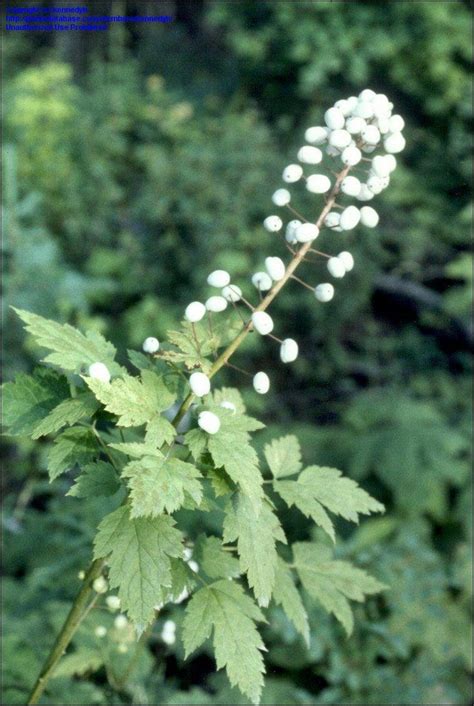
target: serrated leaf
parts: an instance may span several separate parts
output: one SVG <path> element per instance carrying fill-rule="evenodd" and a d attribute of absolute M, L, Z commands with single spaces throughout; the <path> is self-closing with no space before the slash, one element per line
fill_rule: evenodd
<path fill-rule="evenodd" d="M 305 516 L 310 517 L 335 541 L 335 535 L 333 523 L 324 508 L 345 519 L 358 523 L 359 514 L 369 514 L 373 512 L 380 512 L 384 511 L 384 506 L 374 499 L 352 480 L 348 478 L 344 478 L 339 470 L 326 467 L 310 466 L 301 473 L 297 481 L 274 481 L 273 487 L 289 506 L 295 505 Z"/>
<path fill-rule="evenodd" d="M 171 601 L 176 602 L 180 602 L 186 598 L 196 585 L 196 574 L 191 570 L 186 562 L 180 559 L 170 558 L 171 578 L 171 587 L 163 589 L 164 598 L 162 603 L 167 603 Z"/>
<path fill-rule="evenodd" d="M 164 416 L 158 415 L 148 422 L 145 437 L 145 442 L 152 444 L 156 447 L 160 447 L 164 444 L 171 444 L 176 436 L 176 429 Z"/>
<path fill-rule="evenodd" d="M 152 444 L 137 442 L 119 442 L 115 443 L 109 443 L 108 446 L 132 458 L 141 458 L 145 456 L 150 456 L 158 458 L 164 458 L 164 454 Z"/>
<path fill-rule="evenodd" d="M 98 448 L 94 434 L 88 428 L 72 427 L 61 434 L 55 439 L 54 444 L 49 453 L 48 460 L 48 472 L 51 481 L 67 470 L 73 468 L 76 464 L 80 466 L 85 465 L 96 457 L 99 453 Z"/>
<path fill-rule="evenodd" d="M 54 671 L 53 678 L 63 677 L 80 676 L 88 672 L 95 672 L 103 665 L 104 661 L 99 651 L 85 648 L 81 648 L 74 653 L 63 656 Z"/>
<path fill-rule="evenodd" d="M 54 371 L 46 369 L 38 369 L 31 375 L 19 374 L 13 382 L 5 383 L 2 387 L 2 411 L 3 423 L 7 429 L 7 433 L 13 435 L 31 435 L 40 421 L 47 417 L 52 410 L 65 399 L 69 397 L 69 390 L 66 378 L 60 376 Z"/>
<path fill-rule="evenodd" d="M 226 517 L 224 521 L 223 538 L 225 543 L 236 541 L 240 560 L 241 571 L 247 574 L 249 585 L 253 590 L 259 605 L 266 607 L 269 603 L 275 583 L 275 574 L 278 557 L 276 549 L 276 540 L 286 543 L 286 539 L 278 519 L 266 502 L 262 503 L 260 510 L 256 512 L 253 504 L 248 497 L 240 493 L 226 509 Z"/>
<path fill-rule="evenodd" d="M 209 410 L 218 415 L 221 421 L 221 432 L 227 432 L 231 433 L 238 432 L 250 432 L 259 430 L 265 427 L 263 423 L 256 419 L 245 414 L 241 414 L 212 404 L 208 406 Z"/>
<path fill-rule="evenodd" d="M 185 444 L 191 453 L 195 461 L 199 461 L 207 446 L 207 435 L 201 428 L 195 428 L 187 432 L 184 437 Z"/>
<path fill-rule="evenodd" d="M 256 511 L 260 508 L 263 495 L 262 476 L 258 466 L 258 458 L 255 451 L 248 442 L 248 435 L 244 432 L 219 431 L 218 433 L 210 437 L 208 441 L 208 448 L 214 463 L 217 468 L 223 467 L 230 477 L 251 500 Z"/>
<path fill-rule="evenodd" d="M 275 584 L 273 594 L 273 598 L 276 603 L 282 607 L 285 613 L 296 629 L 303 637 L 308 647 L 310 637 L 309 630 L 308 617 L 299 592 L 294 582 L 291 571 L 285 562 L 279 557 L 276 569 L 275 580 Z"/>
<path fill-rule="evenodd" d="M 202 499 L 202 487 L 199 479 L 201 475 L 195 466 L 173 457 L 167 458 L 145 457 L 127 464 L 123 471 L 123 476 L 128 478 L 128 485 L 130 489 L 131 507 L 131 517 L 154 517 L 164 512 L 172 513 L 184 504 L 187 495 L 191 497 L 198 506 Z"/>
<path fill-rule="evenodd" d="M 294 563 L 301 581 L 306 591 L 322 605 L 326 611 L 333 614 L 342 624 L 349 636 L 353 629 L 353 614 L 348 599 L 363 602 L 366 596 L 378 593 L 386 588 L 386 586 L 362 570 L 358 569 L 348 562 L 331 559 L 331 552 L 326 546 L 307 542 L 293 544 Z"/>
<path fill-rule="evenodd" d="M 161 378 L 151 371 L 145 370 L 141 374 L 141 378 L 134 377 L 127 375 L 108 383 L 85 377 L 85 381 L 97 398 L 105 407 L 106 411 L 118 416 L 118 426 L 133 427 L 152 422 L 159 414 L 170 406 L 175 401 L 175 394 L 170 391 Z"/>
<path fill-rule="evenodd" d="M 100 406 L 97 401 L 91 393 L 82 393 L 76 397 L 65 400 L 55 407 L 35 428 L 31 436 L 34 440 L 42 436 L 55 433 L 65 426 L 72 426 L 81 420 L 92 416 Z"/>
<path fill-rule="evenodd" d="M 234 405 L 238 414 L 245 414 L 246 410 L 240 391 L 238 389 L 223 387 L 212 392 L 211 395 L 213 403 L 217 406 L 219 406 L 224 402 L 229 402 Z"/>
<path fill-rule="evenodd" d="M 164 515 L 153 518 L 130 518 L 128 507 L 122 506 L 104 518 L 100 524 L 94 543 L 94 558 L 108 558 L 110 588 L 118 588 L 123 612 L 126 611 L 140 634 L 153 618 L 155 605 L 164 602 L 166 589 L 172 586 L 171 564 L 169 559 L 182 557 L 182 535 L 175 527 L 175 522 L 171 517 Z"/>
<path fill-rule="evenodd" d="M 193 554 L 200 567 L 208 577 L 212 579 L 237 577 L 240 573 L 239 562 L 230 552 L 225 551 L 219 538 L 212 536 L 207 537 L 203 535 L 197 539 Z"/>
<path fill-rule="evenodd" d="M 272 441 L 270 444 L 266 444 L 264 448 L 265 457 L 272 473 L 275 478 L 279 478 L 294 475 L 302 469 L 300 444 L 295 436 L 289 435 Z"/>
<path fill-rule="evenodd" d="M 203 327 L 202 324 L 194 324 L 194 326 L 188 322 L 183 322 L 181 331 L 167 331 L 167 340 L 179 350 L 163 350 L 160 357 L 176 364 L 183 363 L 189 370 L 198 367 L 206 374 L 211 370 L 212 363 L 208 358 L 217 348 L 219 343 L 216 337 L 211 335 L 208 329 Z"/>
<path fill-rule="evenodd" d="M 75 483 L 66 495 L 70 496 L 83 498 L 87 497 L 110 496 L 116 493 L 120 487 L 120 484 L 115 470 L 111 464 L 100 460 L 93 463 L 87 464 L 83 469 L 80 475 L 76 478 Z"/>
<path fill-rule="evenodd" d="M 260 651 L 265 647 L 254 623 L 265 619 L 255 604 L 244 592 L 241 586 L 231 581 L 222 580 L 200 589 L 189 601 L 183 623 L 183 638 L 186 656 L 191 653 L 213 634 L 213 643 L 218 670 L 224 666 L 232 686 L 237 686 L 254 704 L 258 704 L 263 684 L 264 662 Z"/>
<path fill-rule="evenodd" d="M 95 362 L 103 362 L 112 374 L 121 374 L 124 370 L 114 362 L 116 350 L 112 344 L 104 339 L 100 333 L 93 331 L 88 331 L 85 335 L 68 324 L 61 324 L 24 310 L 13 309 L 26 324 L 25 328 L 35 339 L 37 344 L 53 352 L 44 357 L 44 362 L 50 363 L 59 367 L 64 370 L 79 372 Z"/>

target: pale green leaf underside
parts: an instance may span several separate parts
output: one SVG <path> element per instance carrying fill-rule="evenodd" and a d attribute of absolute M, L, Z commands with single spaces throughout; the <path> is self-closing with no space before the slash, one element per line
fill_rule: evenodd
<path fill-rule="evenodd" d="M 224 523 L 224 543 L 236 541 L 240 560 L 241 571 L 247 573 L 249 585 L 253 590 L 260 606 L 268 606 L 275 583 L 275 574 L 278 557 L 276 549 L 276 541 L 287 542 L 278 519 L 266 502 L 262 503 L 260 510 L 256 512 L 254 506 L 248 497 L 239 493 L 232 504 L 228 506 Z"/>
<path fill-rule="evenodd" d="M 330 551 L 323 545 L 302 542 L 293 545 L 294 563 L 302 584 L 308 593 L 322 605 L 327 612 L 334 614 L 344 627 L 349 636 L 353 629 L 353 614 L 348 600 L 360 602 L 365 601 L 365 596 L 375 594 L 387 587 L 362 570 L 345 561 L 332 560 Z"/>
<path fill-rule="evenodd" d="M 172 581 L 170 557 L 178 558 L 182 556 L 182 535 L 175 527 L 175 522 L 171 517 L 164 515 L 153 518 L 130 518 L 128 507 L 122 506 L 104 518 L 99 527 L 94 543 L 94 558 L 108 558 L 109 570 L 109 581 L 111 588 L 118 588 L 123 610 L 127 613 L 140 633 L 153 619 L 155 606 L 163 602 L 166 588 L 171 587 Z"/>
<path fill-rule="evenodd" d="M 240 585 L 228 580 L 221 580 L 200 589 L 189 602 L 183 624 L 183 638 L 186 655 L 191 653 L 213 634 L 213 644 L 218 669 L 225 667 L 232 686 L 237 686 L 254 704 L 258 704 L 263 684 L 263 674 L 265 669 L 261 651 L 265 647 L 254 622 L 265 619 L 254 603 L 244 592 Z"/>
<path fill-rule="evenodd" d="M 272 441 L 270 444 L 266 444 L 264 448 L 265 457 L 272 473 L 275 478 L 279 478 L 293 475 L 299 472 L 302 467 L 300 446 L 298 440 L 295 436 L 289 435 Z"/>

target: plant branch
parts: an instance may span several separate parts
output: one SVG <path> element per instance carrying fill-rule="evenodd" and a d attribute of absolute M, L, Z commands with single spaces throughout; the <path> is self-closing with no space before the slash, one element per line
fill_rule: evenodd
<path fill-rule="evenodd" d="M 49 655 L 27 701 L 28 706 L 32 704 L 36 704 L 40 698 L 59 661 L 65 652 L 72 638 L 85 616 L 89 612 L 91 605 L 89 602 L 90 597 L 93 591 L 93 581 L 100 576 L 104 563 L 103 559 L 92 561 L 84 579 L 83 584 L 72 605 L 70 611 L 60 632 L 57 637 Z"/>

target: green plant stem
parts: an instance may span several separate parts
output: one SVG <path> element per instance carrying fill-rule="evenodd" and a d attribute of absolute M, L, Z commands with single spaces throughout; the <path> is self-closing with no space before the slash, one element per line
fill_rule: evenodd
<path fill-rule="evenodd" d="M 68 616 L 57 638 L 50 654 L 32 691 L 27 704 L 36 704 L 44 690 L 55 668 L 61 657 L 65 652 L 72 638 L 83 619 L 86 610 L 89 597 L 92 591 L 92 581 L 100 575 L 104 562 L 95 560 L 88 569 L 83 586 L 75 599 Z M 302 246 L 296 253 L 288 265 L 283 279 L 277 282 L 254 310 L 256 312 L 266 310 L 291 277 L 312 247 L 312 240 Z M 247 336 L 254 328 L 250 319 L 237 336 L 214 362 L 209 374 L 210 379 L 225 365 Z M 316 222 L 317 227 L 321 227 L 326 216 L 333 206 L 342 181 L 351 168 L 347 165 L 338 175 L 332 190 Z M 182 403 L 172 423 L 176 428 L 194 401 L 195 397 L 191 392 Z M 100 444 L 106 449 L 105 445 L 96 432 Z"/>
<path fill-rule="evenodd" d="M 86 574 L 81 588 L 72 605 L 69 613 L 47 659 L 39 676 L 28 698 L 27 705 L 36 704 L 40 698 L 59 661 L 66 650 L 75 632 L 90 608 L 89 600 L 93 590 L 93 581 L 100 576 L 104 563 L 102 559 L 92 562 Z"/>

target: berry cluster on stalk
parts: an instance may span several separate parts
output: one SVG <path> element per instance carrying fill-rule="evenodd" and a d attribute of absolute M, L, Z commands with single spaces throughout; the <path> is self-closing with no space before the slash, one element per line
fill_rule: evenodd
<path fill-rule="evenodd" d="M 315 250 L 312 243 L 324 233 L 353 231 L 359 225 L 369 228 L 377 227 L 379 216 L 373 206 L 348 204 L 346 196 L 362 203 L 370 201 L 389 186 L 391 175 L 398 164 L 394 155 L 404 150 L 405 140 L 402 133 L 405 123 L 401 116 L 393 113 L 393 103 L 384 95 L 365 88 L 359 95 L 339 100 L 324 113 L 324 125 L 309 127 L 305 132 L 306 143 L 297 151 L 297 161 L 283 168 L 282 181 L 289 186 L 305 185 L 307 191 L 323 198 L 323 208 L 317 221 L 308 220 L 294 208 L 292 195 L 287 187 L 276 189 L 272 196 L 274 205 L 287 211 L 290 216 L 285 225 L 281 215 L 271 214 L 264 219 L 264 228 L 271 234 L 284 232 L 284 241 L 293 258 L 288 265 L 279 256 L 267 256 L 264 269 L 256 271 L 250 279 L 261 300 L 254 305 L 243 296 L 242 288 L 234 283 L 227 271 L 219 269 L 209 273 L 207 284 L 221 293 L 209 296 L 205 302 L 193 301 L 186 307 L 184 317 L 192 327 L 203 319 L 225 311 L 230 306 L 244 305 L 251 313 L 245 326 L 261 335 L 270 337 L 280 344 L 280 360 L 286 364 L 295 361 L 299 353 L 298 343 L 293 338 L 279 339 L 273 333 L 274 321 L 266 309 L 273 297 L 290 278 L 312 291 L 317 301 L 327 304 L 335 295 L 334 283 L 325 281 L 310 286 L 294 275 L 294 271 L 310 252 L 326 261 L 326 270 L 333 280 L 341 279 L 354 268 L 353 255 L 347 249 L 334 255 Z M 210 377 L 199 370 L 190 374 L 189 385 L 193 395 L 201 399 L 211 391 Z M 204 410 L 198 414 L 198 425 L 209 434 L 216 434 L 221 427 L 217 414 Z M 253 376 L 253 387 L 258 394 L 266 394 L 270 388 L 270 378 L 266 372 L 258 371 Z M 95 363 L 89 370 L 90 375 L 107 382 L 111 376 L 103 364 Z M 148 337 L 142 345 L 147 354 L 157 354 L 161 345 L 155 337 Z M 330 160 L 325 169 L 330 175 L 315 170 L 316 164 L 323 168 L 324 156 Z"/>

